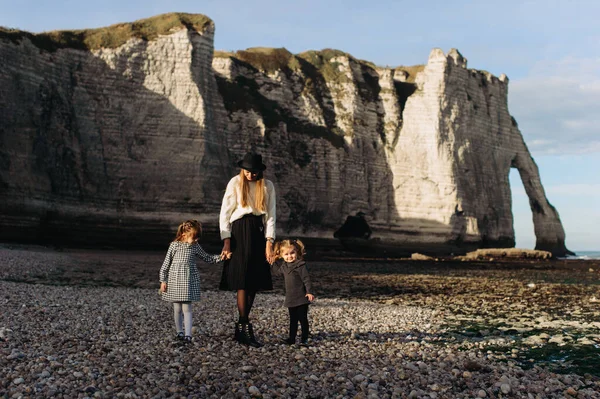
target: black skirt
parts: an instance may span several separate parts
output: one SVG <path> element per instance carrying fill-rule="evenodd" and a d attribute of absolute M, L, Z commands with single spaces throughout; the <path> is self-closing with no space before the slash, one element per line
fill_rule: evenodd
<path fill-rule="evenodd" d="M 266 259 L 265 253 L 266 241 L 264 233 L 264 228 L 262 216 L 249 214 L 233 222 L 231 229 L 231 247 L 232 255 L 231 259 L 224 262 L 223 270 L 220 285 L 220 290 L 238 290 L 242 289 L 254 292 L 273 289 L 270 266 Z"/>

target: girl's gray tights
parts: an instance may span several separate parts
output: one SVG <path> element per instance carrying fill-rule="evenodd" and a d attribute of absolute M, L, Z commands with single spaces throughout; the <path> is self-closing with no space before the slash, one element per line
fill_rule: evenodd
<path fill-rule="evenodd" d="M 184 326 L 185 328 L 185 336 L 192 336 L 192 306 L 191 302 L 174 302 L 174 316 L 175 324 L 177 332 L 184 332 Z"/>

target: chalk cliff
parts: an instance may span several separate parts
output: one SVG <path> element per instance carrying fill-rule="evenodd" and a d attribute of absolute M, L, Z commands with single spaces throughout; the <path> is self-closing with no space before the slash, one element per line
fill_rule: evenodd
<path fill-rule="evenodd" d="M 280 234 L 329 238 L 348 216 L 362 211 L 372 230 L 372 239 L 405 248 L 429 248 L 432 252 L 468 250 L 474 247 L 515 246 L 508 175 L 511 167 L 518 169 L 530 200 L 538 248 L 560 255 L 566 253 L 564 232 L 558 214 L 545 197 L 536 166 L 507 107 L 508 78 L 466 68 L 466 60 L 456 51 L 433 50 L 425 66 L 382 68 L 337 50 L 313 51 L 294 55 L 283 49 L 250 49 L 233 53 L 213 52 L 214 23 L 202 15 L 169 14 L 142 21 L 95 30 L 34 35 L 17 31 L 0 30 L 0 239 L 77 239 L 107 243 L 115 240 L 158 243 L 185 217 L 201 219 L 209 236 L 215 232 L 220 200 L 227 180 L 236 172 L 235 163 L 249 148 L 263 153 L 268 167 L 267 175 L 278 189 L 278 226 Z"/>

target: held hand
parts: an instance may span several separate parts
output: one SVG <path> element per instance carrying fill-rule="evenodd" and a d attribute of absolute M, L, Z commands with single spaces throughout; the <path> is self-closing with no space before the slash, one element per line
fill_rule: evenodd
<path fill-rule="evenodd" d="M 268 263 L 272 265 L 275 261 L 276 259 L 276 255 L 273 248 L 273 244 L 267 240 L 266 245 L 265 255 L 268 262 Z"/>
<path fill-rule="evenodd" d="M 167 290 L 167 284 L 166 282 L 162 282 L 160 286 L 160 292 L 161 292 L 165 293 Z"/>
<path fill-rule="evenodd" d="M 310 302 L 313 302 L 315 298 L 314 295 L 308 293 L 304 296 L 307 297 Z"/>
<path fill-rule="evenodd" d="M 230 259 L 232 255 L 232 254 L 230 250 L 230 238 L 227 238 L 223 240 L 223 248 L 221 254 L 221 259 L 223 260 Z"/>

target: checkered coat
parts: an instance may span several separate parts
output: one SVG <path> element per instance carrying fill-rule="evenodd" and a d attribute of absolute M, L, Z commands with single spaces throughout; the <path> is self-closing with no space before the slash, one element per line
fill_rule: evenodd
<path fill-rule="evenodd" d="M 200 279 L 198 270 L 196 264 L 196 257 L 200 257 L 205 262 L 214 264 L 220 261 L 220 255 L 213 255 L 207 254 L 197 242 L 189 243 L 179 241 L 175 241 L 170 244 L 164 261 L 159 273 L 160 282 L 167 282 L 167 291 L 160 294 L 163 300 L 171 302 L 187 302 L 200 300 Z"/>

